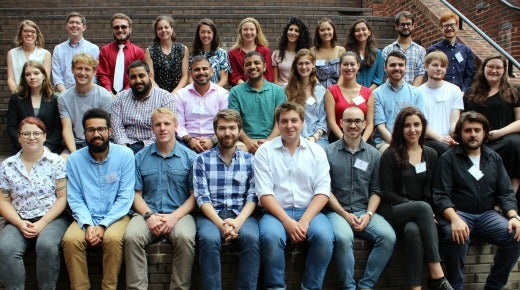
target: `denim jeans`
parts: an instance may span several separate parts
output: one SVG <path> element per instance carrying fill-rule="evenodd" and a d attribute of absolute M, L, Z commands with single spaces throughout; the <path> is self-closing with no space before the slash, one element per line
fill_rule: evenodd
<path fill-rule="evenodd" d="M 390 224 L 380 215 L 374 214 L 366 228 L 361 232 L 353 231 L 349 223 L 342 217 L 334 212 L 326 213 L 333 227 L 335 240 L 334 251 L 334 260 L 339 271 L 339 275 L 343 289 L 356 290 L 356 283 L 354 279 L 354 263 L 353 244 L 354 236 L 374 243 L 374 246 L 368 257 L 366 268 L 357 285 L 360 288 L 374 288 L 381 274 L 392 255 L 394 246 L 396 241 L 396 235 Z M 364 214 L 365 211 L 353 213 L 358 217 Z"/>
<path fill-rule="evenodd" d="M 212 290 L 222 289 L 221 272 L 221 263 L 220 254 L 222 239 L 220 232 L 216 225 L 205 216 L 201 215 L 196 217 L 196 222 L 199 253 L 199 264 L 201 275 L 203 289 Z M 240 251 L 240 255 L 238 277 L 238 289 L 242 289 L 257 290 L 258 275 L 260 267 L 260 251 L 258 221 L 253 217 L 249 217 L 243 224 L 238 233 L 238 238 L 232 241 L 238 244 Z M 237 217 L 233 212 L 229 211 L 224 213 L 220 212 L 219 215 L 222 219 Z"/>
<path fill-rule="evenodd" d="M 19 229 L 15 226 L 9 223 L 6 226 L 0 233 L 0 278 L 3 282 L 6 290 L 25 289 L 25 270 L 23 256 L 27 248 L 31 243 L 35 243 L 36 259 L 36 274 L 39 286 L 39 289 L 55 289 L 60 270 L 60 248 L 61 240 L 70 223 L 68 217 L 62 215 L 51 222 L 42 230 L 36 238 L 32 239 L 25 238 Z"/>
<path fill-rule="evenodd" d="M 515 265 L 520 255 L 520 243 L 514 239 L 515 230 L 509 233 L 507 228 L 508 220 L 501 214 L 493 210 L 478 214 L 474 214 L 458 211 L 456 212 L 468 226 L 470 230 L 470 237 L 477 237 L 487 242 L 498 246 L 494 259 L 493 265 L 486 281 L 485 289 L 502 289 L 507 282 L 510 272 Z M 464 262 L 470 243 L 469 239 L 463 244 L 458 244 L 452 240 L 451 227 L 451 223 L 441 217 L 439 220 L 439 227 L 440 235 L 444 242 L 446 247 L 445 255 L 446 273 L 447 278 L 455 290 L 461 290 L 463 286 Z"/>
<path fill-rule="evenodd" d="M 267 289 L 285 289 L 285 250 L 287 243 L 287 233 L 283 225 L 277 218 L 270 214 L 266 213 L 261 219 L 259 223 L 260 235 L 260 242 L 262 261 L 262 266 L 264 277 L 264 287 Z M 323 283 L 327 268 L 332 255 L 334 236 L 330 222 L 324 214 L 318 213 L 311 221 L 307 233 L 307 242 L 309 246 L 303 278 L 301 285 L 303 288 L 313 290 L 322 288 Z M 299 220 L 305 212 L 305 208 L 291 208 L 284 211 L 295 220 Z"/>

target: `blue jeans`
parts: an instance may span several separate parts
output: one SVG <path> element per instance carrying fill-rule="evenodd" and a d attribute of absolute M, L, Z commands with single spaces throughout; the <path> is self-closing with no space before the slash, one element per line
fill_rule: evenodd
<path fill-rule="evenodd" d="M 354 236 L 374 243 L 374 246 L 368 257 L 366 268 L 357 285 L 360 288 L 374 288 L 389 259 L 391 258 L 396 240 L 396 235 L 390 224 L 380 215 L 374 214 L 368 225 L 364 230 L 359 232 L 353 231 L 349 223 L 342 217 L 333 211 L 326 214 L 333 226 L 335 240 L 334 251 L 334 260 L 339 271 L 339 277 L 342 282 L 343 289 L 356 290 L 356 283 L 354 279 L 354 263 L 353 244 Z M 358 217 L 364 214 L 365 211 L 353 213 Z"/>
<path fill-rule="evenodd" d="M 39 289 L 55 289 L 60 270 L 60 250 L 61 240 L 71 221 L 66 216 L 60 216 L 47 225 L 39 234 L 36 238 L 32 239 L 25 238 L 19 229 L 15 226 L 9 223 L 6 226 L 0 233 L 0 279 L 4 282 L 5 290 L 25 289 L 25 270 L 23 256 L 30 243 L 35 243 L 36 259 L 36 274 L 39 286 Z"/>
<path fill-rule="evenodd" d="M 221 233 L 215 224 L 203 215 L 200 215 L 196 217 L 196 222 L 199 252 L 199 264 L 202 280 L 203 289 L 213 290 L 222 289 L 221 274 L 221 266 L 220 253 L 222 241 Z M 240 251 L 240 255 L 238 277 L 238 289 L 245 289 L 256 290 L 260 265 L 260 251 L 258 221 L 253 217 L 249 217 L 240 228 L 238 238 L 232 241 L 238 243 Z M 234 218 L 237 216 L 232 212 L 218 214 L 222 219 L 229 218 Z"/>
<path fill-rule="evenodd" d="M 507 282 L 510 272 L 515 265 L 520 255 L 520 243 L 514 239 L 515 230 L 509 233 L 507 228 L 508 220 L 501 214 L 493 210 L 478 214 L 474 214 L 458 211 L 456 212 L 467 224 L 470 230 L 471 237 L 477 237 L 487 242 L 498 246 L 494 259 L 493 265 L 486 282 L 485 289 L 502 289 Z M 446 275 L 453 288 L 457 290 L 461 290 L 463 285 L 464 261 L 468 251 L 470 239 L 463 244 L 458 244 L 452 240 L 451 229 L 451 223 L 440 217 L 439 224 L 440 235 L 446 246 L 445 265 L 446 263 Z"/>
<path fill-rule="evenodd" d="M 285 250 L 287 243 L 287 233 L 283 225 L 277 218 L 270 214 L 266 213 L 261 219 L 259 223 L 262 266 L 264 277 L 264 287 L 267 289 L 285 289 Z M 332 255 L 333 245 L 333 233 L 331 224 L 324 214 L 318 213 L 311 221 L 307 233 L 307 242 L 309 246 L 303 278 L 301 286 L 307 289 L 313 290 L 322 288 L 323 283 L 327 268 Z M 306 208 L 300 209 L 293 208 L 284 210 L 293 220 L 299 220 L 305 212 Z"/>

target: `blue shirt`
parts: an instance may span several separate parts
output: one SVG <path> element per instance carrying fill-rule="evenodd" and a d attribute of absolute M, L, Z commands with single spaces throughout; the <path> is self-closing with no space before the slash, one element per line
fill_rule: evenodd
<path fill-rule="evenodd" d="M 373 84 L 379 86 L 383 83 L 384 71 L 384 63 L 382 53 L 380 49 L 376 49 L 376 55 L 375 62 L 369 67 L 362 64 L 357 74 L 357 82 L 363 86 L 369 88 Z"/>
<path fill-rule="evenodd" d="M 424 103 L 423 96 L 420 90 L 406 82 L 402 82 L 401 86 L 396 90 L 387 80 L 384 84 L 373 91 L 375 104 L 374 126 L 385 123 L 387 129 L 392 133 L 395 120 L 400 110 L 405 107 L 412 106 L 417 108 L 422 112 L 424 112 Z M 378 131 L 374 135 L 374 143 L 377 144 L 384 142 Z"/>
<path fill-rule="evenodd" d="M 97 60 L 99 59 L 99 47 L 96 45 L 82 38 L 76 45 L 71 44 L 69 40 L 59 44 L 54 48 L 52 58 L 52 77 L 54 86 L 62 84 L 68 89 L 75 85 L 75 80 L 72 71 L 72 59 L 75 54 L 82 53 L 87 53 Z"/>
<path fill-rule="evenodd" d="M 154 213 L 171 213 L 183 204 L 188 198 L 192 189 L 192 171 L 193 163 L 196 157 L 196 153 L 177 142 L 171 152 L 164 158 L 159 151 L 155 143 L 153 143 L 136 154 L 135 189 L 141 191 L 145 202 Z"/>
<path fill-rule="evenodd" d="M 70 155 L 66 164 L 66 169 L 68 177 L 67 190 L 67 198 L 74 218 L 82 229 L 86 225 L 101 225 L 108 227 L 128 213 L 133 203 L 134 198 L 135 168 L 135 163 L 132 150 L 124 146 L 110 143 L 107 157 L 101 162 L 96 161 L 91 155 L 88 146 L 74 152 Z"/>
<path fill-rule="evenodd" d="M 469 47 L 461 43 L 456 42 L 453 44 L 448 40 L 444 39 L 429 47 L 427 51 L 429 53 L 433 51 L 441 51 L 447 55 L 449 63 L 446 71 L 445 80 L 458 86 L 464 93 L 471 85 L 474 74 L 474 69 L 473 52 Z"/>
<path fill-rule="evenodd" d="M 221 210 L 231 210 L 238 216 L 246 203 L 251 202 L 257 203 L 258 200 L 255 193 L 253 166 L 253 155 L 237 149 L 234 154 L 229 165 L 224 162 L 218 146 L 200 154 L 195 161 L 193 172 L 194 178 L 193 180 L 194 194 L 199 207 L 206 203 L 211 203 L 218 214 Z"/>
<path fill-rule="evenodd" d="M 323 130 L 322 138 L 326 138 L 328 129 L 327 124 L 326 114 L 324 106 L 324 97 L 326 89 L 318 82 L 314 89 L 314 95 L 316 96 L 316 100 L 310 95 L 305 103 L 305 113 L 304 126 L 301 135 L 306 138 L 316 133 L 318 129 Z"/>

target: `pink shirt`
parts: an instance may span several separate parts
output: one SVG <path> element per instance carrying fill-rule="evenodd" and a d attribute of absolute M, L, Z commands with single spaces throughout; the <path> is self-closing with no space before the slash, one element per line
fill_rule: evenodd
<path fill-rule="evenodd" d="M 209 90 L 202 96 L 197 92 L 193 84 L 187 86 L 176 92 L 174 96 L 175 102 L 176 113 L 178 124 L 177 135 L 181 138 L 188 134 L 194 137 L 209 138 L 214 135 L 213 123 L 213 119 L 220 110 L 228 108 L 228 91 L 212 82 Z"/>

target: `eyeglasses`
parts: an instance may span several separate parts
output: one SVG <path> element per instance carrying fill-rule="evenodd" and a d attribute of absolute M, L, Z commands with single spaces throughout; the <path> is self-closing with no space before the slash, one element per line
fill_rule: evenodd
<path fill-rule="evenodd" d="M 410 27 L 414 24 L 412 22 L 409 22 L 405 23 L 399 23 L 399 27 L 403 28 L 406 27 Z"/>
<path fill-rule="evenodd" d="M 24 139 L 28 139 L 32 136 L 36 139 L 38 139 L 45 133 L 41 131 L 32 131 L 34 132 L 27 131 L 23 131 L 25 132 L 21 132 L 18 134 L 24 138 Z"/>
<path fill-rule="evenodd" d="M 84 130 L 85 134 L 89 135 L 93 135 L 96 131 L 100 134 L 104 134 L 108 131 L 108 127 L 104 126 L 99 126 L 101 127 L 89 127 Z"/>
<path fill-rule="evenodd" d="M 363 120 L 359 118 L 354 119 L 348 118 L 346 119 L 342 119 L 342 121 L 348 125 L 350 125 L 354 123 L 357 125 L 359 125 L 365 120 Z"/>
<path fill-rule="evenodd" d="M 449 29 L 447 28 L 455 29 L 456 23 L 447 23 L 449 24 L 444 24 L 442 25 L 443 29 Z"/>
<path fill-rule="evenodd" d="M 112 29 L 118 31 L 116 30 L 123 29 L 121 30 L 125 30 L 130 26 L 125 25 L 116 25 L 112 27 Z"/>
<path fill-rule="evenodd" d="M 84 24 L 80 21 L 68 21 L 69 26 L 70 25 L 75 25 L 73 24 L 79 25 Z"/>
<path fill-rule="evenodd" d="M 37 32 L 36 30 L 26 29 L 25 30 L 24 28 L 23 33 L 28 34 L 36 34 Z"/>

